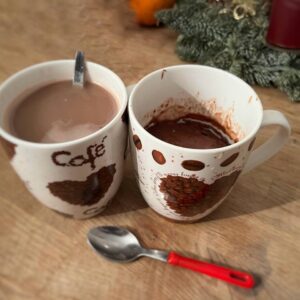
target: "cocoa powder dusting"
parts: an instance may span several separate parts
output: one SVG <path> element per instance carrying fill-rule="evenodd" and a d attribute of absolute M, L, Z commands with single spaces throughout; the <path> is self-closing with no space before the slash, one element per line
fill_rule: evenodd
<path fill-rule="evenodd" d="M 219 178 L 212 184 L 207 184 L 197 179 L 194 175 L 188 178 L 180 176 L 167 175 L 166 177 L 161 178 L 161 182 L 159 187 L 164 196 L 167 206 L 181 216 L 191 217 L 204 212 L 212 207 L 225 197 L 230 190 L 241 171 L 235 171 L 229 175 Z"/>
<path fill-rule="evenodd" d="M 164 74 L 168 71 L 164 69 L 163 69 L 161 73 L 161 81 L 164 77 Z"/>
<path fill-rule="evenodd" d="M 114 163 L 112 165 L 102 168 L 98 171 L 88 176 L 85 181 L 77 181 L 67 180 L 59 182 L 55 182 L 49 183 L 47 187 L 53 195 L 70 204 L 84 206 L 88 205 L 90 206 L 98 202 L 105 194 L 107 192 L 113 181 L 114 174 L 116 173 L 116 168 Z"/>

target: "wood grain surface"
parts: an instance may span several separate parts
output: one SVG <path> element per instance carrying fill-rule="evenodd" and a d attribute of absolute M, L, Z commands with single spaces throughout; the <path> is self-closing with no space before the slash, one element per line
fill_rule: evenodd
<path fill-rule="evenodd" d="M 136 185 L 130 162 L 127 162 L 127 169 L 123 183 L 113 202 L 102 215 L 83 221 L 66 218 L 44 207 L 31 196 L 11 168 L 2 148 L 0 152 L 0 299 L 67 299 L 128 299 L 132 300 L 149 299 L 290 299 L 300 299 L 300 204 L 300 105 L 289 101 L 285 95 L 276 89 L 255 88 L 265 108 L 278 109 L 286 114 L 293 129 L 293 133 L 287 144 L 280 153 L 261 166 L 241 178 L 227 200 L 213 213 L 201 222 L 183 225 L 171 223 L 156 215 L 145 203 Z M 177 35 L 166 28 L 140 28 L 136 23 L 126 1 L 110 0 L 35 0 L 31 1 L 15 0 L 0 0 L 0 82 L 22 68 L 40 62 L 56 59 L 73 58 L 76 49 L 82 49 L 89 60 L 105 65 L 119 74 L 126 84 L 134 83 L 149 72 L 165 66 L 182 63 L 173 52 Z M 92 226 L 114 224 L 129 227 L 139 236 L 144 246 L 160 249 L 175 250 L 183 254 L 230 266 L 255 273 L 260 282 L 255 289 L 246 291 L 211 278 L 146 258 L 129 264 L 116 264 L 96 256 L 86 243 L 86 233 Z M 260 142 L 271 135 L 273 128 L 261 131 Z"/>

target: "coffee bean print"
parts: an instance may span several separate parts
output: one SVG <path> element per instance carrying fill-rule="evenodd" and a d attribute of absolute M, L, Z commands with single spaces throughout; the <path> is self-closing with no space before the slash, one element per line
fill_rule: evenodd
<path fill-rule="evenodd" d="M 133 134 L 133 141 L 137 150 L 141 150 L 142 148 L 142 143 L 139 137 L 137 137 L 139 136 L 135 134 L 134 136 Z"/>
<path fill-rule="evenodd" d="M 194 176 L 188 177 L 188 178 L 180 176 L 167 175 L 166 177 L 161 178 L 161 182 L 159 188 L 161 193 L 163 193 L 167 206 L 181 216 L 191 217 L 204 212 L 214 206 L 226 196 L 232 187 L 239 175 L 241 171 L 235 171 L 229 175 L 221 177 L 211 184 L 206 184 Z"/>
<path fill-rule="evenodd" d="M 254 145 L 256 138 L 254 138 L 249 145 L 248 150 L 249 151 L 251 151 Z"/>
<path fill-rule="evenodd" d="M 164 156 L 160 151 L 154 150 L 152 152 L 153 159 L 159 164 L 162 165 L 166 163 L 166 160 Z"/>
<path fill-rule="evenodd" d="M 15 144 L 9 142 L 1 137 L 0 138 L 0 142 L 9 159 L 12 160 L 15 154 L 15 150 L 16 146 Z"/>
<path fill-rule="evenodd" d="M 182 162 L 182 167 L 187 170 L 192 171 L 199 171 L 203 169 L 204 167 L 205 169 L 205 164 L 203 162 L 196 160 L 186 160 Z"/>
<path fill-rule="evenodd" d="M 239 155 L 239 153 L 235 153 L 233 154 L 225 160 L 220 164 L 221 167 L 225 167 L 229 165 L 236 160 L 236 159 Z"/>
<path fill-rule="evenodd" d="M 106 167 L 101 168 L 100 170 L 90 175 L 83 181 L 77 181 L 69 180 L 54 182 L 49 183 L 47 187 L 53 195 L 59 198 L 63 201 L 67 202 L 74 205 L 86 206 L 86 205 L 90 206 L 96 204 L 100 199 L 104 197 L 105 193 L 107 192 L 113 181 L 113 177 L 116 172 L 115 163 Z"/>

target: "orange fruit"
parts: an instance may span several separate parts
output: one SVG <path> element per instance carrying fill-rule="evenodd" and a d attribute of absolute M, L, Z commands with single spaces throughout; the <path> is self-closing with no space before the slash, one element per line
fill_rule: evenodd
<path fill-rule="evenodd" d="M 130 2 L 131 6 L 135 13 L 137 20 L 139 24 L 148 26 L 152 26 L 157 24 L 157 20 L 155 18 L 155 13 L 160 10 L 163 9 L 169 8 L 173 6 L 175 2 L 175 0 L 130 0 Z"/>

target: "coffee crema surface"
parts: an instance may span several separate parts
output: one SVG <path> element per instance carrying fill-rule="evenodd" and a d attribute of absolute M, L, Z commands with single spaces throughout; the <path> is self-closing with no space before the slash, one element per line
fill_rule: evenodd
<path fill-rule="evenodd" d="M 43 86 L 26 96 L 19 95 L 18 104 L 13 108 L 8 117 L 9 121 L 10 132 L 14 135 L 24 140 L 39 143 L 57 143 L 75 140 L 91 134 L 102 128 L 112 120 L 117 113 L 118 109 L 117 99 L 108 91 L 103 87 L 94 83 L 86 82 L 83 88 L 74 86 L 71 81 L 60 81 Z"/>

